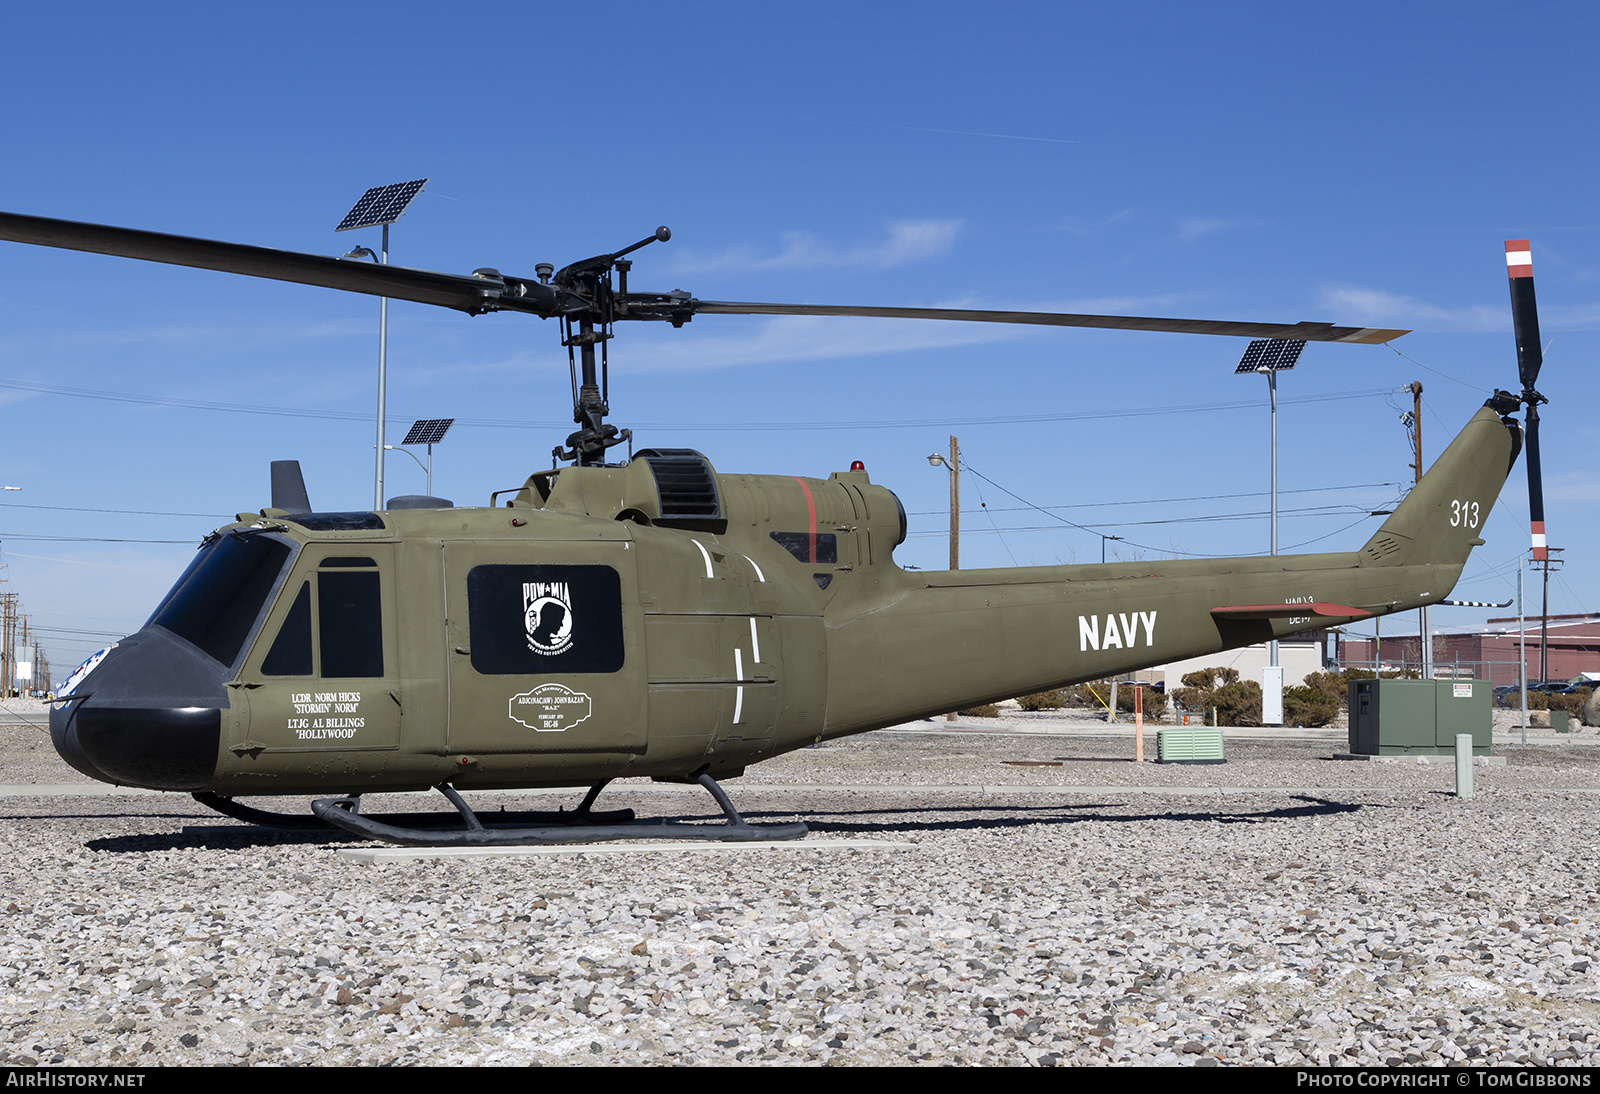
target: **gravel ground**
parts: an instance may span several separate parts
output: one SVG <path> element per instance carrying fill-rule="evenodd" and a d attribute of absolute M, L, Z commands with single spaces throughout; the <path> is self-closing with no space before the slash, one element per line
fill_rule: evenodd
<path fill-rule="evenodd" d="M 973 1064 L 1600 1063 L 1599 905 L 1590 821 L 1600 787 L 1600 748 L 1578 742 L 1505 750 L 1508 765 L 1476 769 L 1477 797 L 1453 798 L 1453 766 L 1332 762 L 1329 740 L 1229 742 L 1226 766 L 1132 765 L 1128 739 L 945 733 L 928 724 L 783 756 L 728 786 L 752 820 L 807 819 L 817 845 L 353 863 L 335 853 L 340 841 L 271 834 L 216 818 L 185 797 L 0 797 L 0 1063 L 93 1064 L 960 1063 Z M 0 782 L 76 782 L 32 729 L 0 727 Z M 697 792 L 618 783 L 601 801 L 659 815 L 710 814 Z M 511 808 L 550 800 L 494 796 Z"/>

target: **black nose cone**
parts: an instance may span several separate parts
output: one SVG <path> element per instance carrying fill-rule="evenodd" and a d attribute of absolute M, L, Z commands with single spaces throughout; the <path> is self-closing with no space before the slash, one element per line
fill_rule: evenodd
<path fill-rule="evenodd" d="M 159 628 L 148 628 L 120 643 L 77 686 L 72 697 L 52 710 L 50 721 L 53 744 L 62 758 L 77 770 L 100 781 L 155 789 L 190 791 L 205 789 L 215 776 L 221 735 L 221 712 L 227 705 L 224 686 L 227 669 Z"/>

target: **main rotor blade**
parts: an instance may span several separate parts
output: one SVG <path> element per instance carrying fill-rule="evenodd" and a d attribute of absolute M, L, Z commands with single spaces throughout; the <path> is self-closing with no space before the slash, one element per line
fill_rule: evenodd
<path fill-rule="evenodd" d="M 1236 336 L 1275 339 L 1301 339 L 1309 341 L 1381 344 L 1411 332 L 1406 330 L 1337 326 L 1327 323 L 1276 324 L 1038 312 L 784 304 L 711 301 L 695 301 L 695 313 L 796 315 L 807 316 L 852 316 L 967 321 Z"/>
<path fill-rule="evenodd" d="M 447 307 L 472 313 L 505 308 L 545 315 L 556 313 L 556 291 L 540 284 L 507 279 L 492 281 L 480 278 L 375 264 L 364 260 L 345 259 L 124 228 L 0 212 L 0 239 L 220 271 Z"/>
<path fill-rule="evenodd" d="M 1542 354 L 1531 262 L 1531 245 L 1529 240 L 1511 240 L 1505 242 L 1506 255 L 1514 328 L 1518 357 L 1519 375 L 1525 391 L 1534 388 L 1542 363 Z"/>

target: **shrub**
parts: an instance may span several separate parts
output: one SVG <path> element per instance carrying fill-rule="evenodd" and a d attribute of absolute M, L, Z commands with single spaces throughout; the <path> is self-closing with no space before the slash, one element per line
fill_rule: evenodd
<path fill-rule="evenodd" d="M 1000 716 L 997 704 L 992 703 L 980 705 L 959 711 L 962 716 L 969 717 L 980 717 L 991 718 Z"/>
<path fill-rule="evenodd" d="M 1053 689 L 1017 697 L 1018 705 L 1025 711 L 1057 710 L 1064 705 L 1065 697 L 1061 689 Z"/>
<path fill-rule="evenodd" d="M 1261 724 L 1262 704 L 1262 689 L 1260 684 L 1254 681 L 1235 680 L 1213 690 L 1211 694 L 1211 706 L 1215 707 L 1217 714 L 1217 723 L 1221 726 L 1256 726 Z"/>
<path fill-rule="evenodd" d="M 1184 687 L 1209 690 L 1239 681 L 1240 676 L 1236 669 L 1222 667 L 1209 667 L 1185 674 L 1180 681 Z"/>
<path fill-rule="evenodd" d="M 1527 694 L 1527 709 L 1532 710 L 1550 710 L 1552 697 L 1548 693 L 1529 690 Z M 1514 709 L 1520 709 L 1522 705 L 1521 692 L 1514 690 L 1505 695 L 1501 702 L 1504 707 Z"/>
<path fill-rule="evenodd" d="M 1079 684 L 1068 690 L 1067 694 L 1075 704 L 1097 710 L 1103 710 L 1109 701 L 1110 681 L 1094 681 Z"/>
<path fill-rule="evenodd" d="M 1284 688 L 1284 721 L 1286 725 L 1309 727 L 1327 726 L 1337 718 L 1344 704 L 1340 702 L 1340 697 L 1330 690 L 1315 686 L 1298 686 Z M 1330 676 L 1333 674 L 1311 674 L 1318 676 Z"/>
<path fill-rule="evenodd" d="M 1547 696 L 1548 708 L 1554 710 L 1564 710 L 1577 719 L 1582 718 L 1584 708 L 1593 690 L 1585 688 L 1569 694 L 1552 694 Z"/>
<path fill-rule="evenodd" d="M 1167 703 L 1165 694 L 1156 692 L 1149 688 L 1144 688 L 1143 711 L 1147 717 L 1155 718 L 1164 713 Z M 1119 711 L 1130 713 L 1134 711 L 1134 687 L 1119 687 L 1117 706 Z"/>

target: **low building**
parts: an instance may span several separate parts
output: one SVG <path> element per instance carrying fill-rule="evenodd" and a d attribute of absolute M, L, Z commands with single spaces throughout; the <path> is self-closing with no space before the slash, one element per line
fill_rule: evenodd
<path fill-rule="evenodd" d="M 1519 682 L 1518 662 L 1521 643 L 1517 618 L 1490 618 L 1485 624 L 1435 629 L 1432 642 L 1436 677 L 1456 676 L 1490 680 L 1494 685 L 1513 685 Z M 1600 613 L 1550 615 L 1548 626 L 1547 669 L 1545 679 L 1567 681 L 1586 673 L 1600 673 Z M 1384 670 L 1419 669 L 1421 664 L 1421 641 L 1418 633 L 1383 635 L 1377 659 Z M 1339 637 L 1337 659 L 1341 667 L 1357 668 L 1375 665 L 1374 637 L 1345 634 Z M 1537 616 L 1524 619 L 1520 633 L 1526 637 L 1527 678 L 1531 683 L 1541 679 L 1541 620 Z"/>
<path fill-rule="evenodd" d="M 1262 681 L 1262 670 L 1270 664 L 1269 646 L 1264 643 L 1187 659 L 1136 673 L 1136 677 L 1154 682 L 1165 681 L 1169 690 L 1181 686 L 1182 675 L 1206 668 L 1218 667 L 1236 669 L 1242 680 Z M 1279 663 L 1284 673 L 1284 687 L 1300 686 L 1309 674 L 1327 670 L 1326 642 L 1316 635 L 1288 638 L 1279 642 Z"/>

